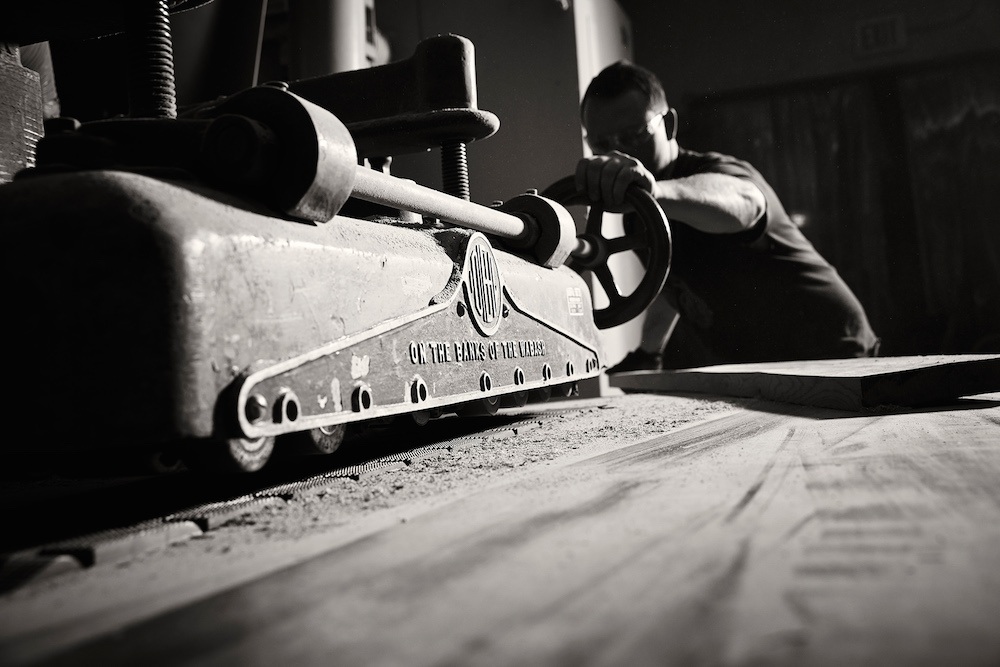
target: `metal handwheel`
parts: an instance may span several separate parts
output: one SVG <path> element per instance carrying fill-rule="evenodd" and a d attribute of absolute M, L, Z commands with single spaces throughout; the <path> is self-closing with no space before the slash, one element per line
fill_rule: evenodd
<path fill-rule="evenodd" d="M 590 209 L 584 233 L 578 235 L 578 248 L 572 253 L 568 265 L 577 272 L 592 271 L 608 297 L 609 306 L 594 311 L 594 320 L 597 328 L 604 329 L 625 323 L 641 314 L 657 296 L 665 283 L 670 268 L 672 245 L 669 223 L 659 205 L 649 192 L 633 184 L 626 192 L 625 201 L 636 212 L 637 228 L 630 235 L 608 239 L 602 232 L 604 210 L 601 202 L 592 200 L 576 188 L 574 176 L 570 175 L 550 185 L 542 195 L 565 206 L 588 205 Z M 608 266 L 608 259 L 613 255 L 628 251 L 637 252 L 644 265 L 644 275 L 632 294 L 622 295 L 614 277 Z"/>

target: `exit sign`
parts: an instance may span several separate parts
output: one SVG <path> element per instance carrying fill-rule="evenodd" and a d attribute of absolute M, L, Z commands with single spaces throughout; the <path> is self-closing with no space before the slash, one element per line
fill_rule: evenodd
<path fill-rule="evenodd" d="M 907 40 L 906 29 L 903 15 L 899 14 L 877 17 L 858 21 L 855 25 L 855 35 L 854 46 L 855 54 L 859 56 L 879 55 L 901 51 L 906 47 Z"/>

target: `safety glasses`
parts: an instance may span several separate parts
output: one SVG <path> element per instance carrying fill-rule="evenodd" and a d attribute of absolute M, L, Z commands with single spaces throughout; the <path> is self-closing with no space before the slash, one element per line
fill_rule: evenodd
<path fill-rule="evenodd" d="M 587 142 L 595 153 L 608 153 L 614 150 L 621 149 L 638 148 L 650 141 L 661 122 L 665 124 L 667 140 L 671 140 L 676 137 L 678 125 L 677 112 L 673 107 L 657 114 L 643 125 L 639 127 L 633 127 L 605 137 L 586 137 Z"/>

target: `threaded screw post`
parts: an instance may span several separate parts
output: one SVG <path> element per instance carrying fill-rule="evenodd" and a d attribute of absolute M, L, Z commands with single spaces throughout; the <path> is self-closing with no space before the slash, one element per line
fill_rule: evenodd
<path fill-rule="evenodd" d="M 469 173 L 466 143 L 459 141 L 451 141 L 441 144 L 442 184 L 444 192 L 467 201 L 470 200 Z"/>
<path fill-rule="evenodd" d="M 134 118 L 175 118 L 177 114 L 171 30 L 167 0 L 130 0 L 126 3 L 127 13 L 126 44 L 128 63 L 128 91 L 130 116 Z"/>

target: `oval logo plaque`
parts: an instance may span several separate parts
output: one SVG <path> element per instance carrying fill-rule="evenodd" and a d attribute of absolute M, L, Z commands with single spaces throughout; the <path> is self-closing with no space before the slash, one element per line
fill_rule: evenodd
<path fill-rule="evenodd" d="M 491 245 L 484 237 L 477 235 L 470 239 L 466 256 L 467 267 L 464 285 L 467 304 L 471 318 L 478 331 L 485 336 L 492 336 L 497 330 L 501 321 L 503 307 L 502 284 L 498 267 Z"/>

